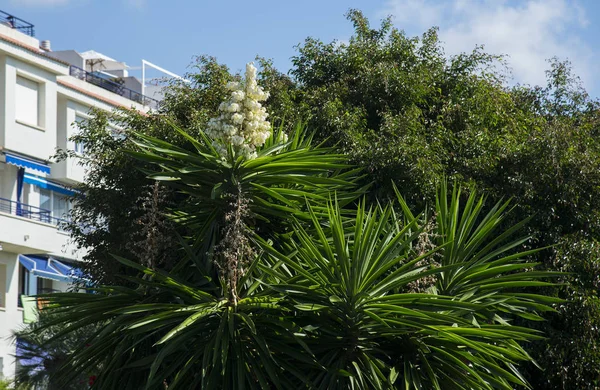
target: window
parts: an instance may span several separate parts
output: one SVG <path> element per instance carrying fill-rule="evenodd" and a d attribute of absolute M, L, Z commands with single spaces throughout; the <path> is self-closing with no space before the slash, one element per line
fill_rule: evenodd
<path fill-rule="evenodd" d="M 40 208 L 47 210 L 52 210 L 52 192 L 49 190 L 40 188 Z"/>
<path fill-rule="evenodd" d="M 0 308 L 6 308 L 6 304 L 7 284 L 7 268 L 5 264 L 0 264 Z"/>
<path fill-rule="evenodd" d="M 52 212 L 53 216 L 57 218 L 65 218 L 68 216 L 69 208 L 69 199 L 65 196 L 54 193 L 53 199 Z"/>
<path fill-rule="evenodd" d="M 23 183 L 22 195 L 21 202 L 24 204 L 30 204 L 30 199 L 32 188 L 31 184 L 27 183 Z"/>
<path fill-rule="evenodd" d="M 51 216 L 55 218 L 63 219 L 67 218 L 69 212 L 71 208 L 71 203 L 68 196 L 46 189 L 40 187 L 40 208 L 46 210 L 50 211 Z"/>
<path fill-rule="evenodd" d="M 44 278 L 38 278 L 37 281 L 37 294 L 46 294 L 56 292 L 59 290 L 54 289 L 52 280 Z"/>
<path fill-rule="evenodd" d="M 85 152 L 85 150 L 84 143 L 80 141 L 74 143 L 74 151 L 79 154 L 83 155 Z"/>
<path fill-rule="evenodd" d="M 21 297 L 23 295 L 27 296 L 30 295 L 29 276 L 29 271 L 21 263 L 19 266 L 19 292 L 18 307 L 23 307 Z"/>
<path fill-rule="evenodd" d="M 72 127 L 72 135 L 76 135 L 79 134 L 80 128 L 81 130 L 82 125 L 86 120 L 86 118 L 77 115 L 74 123 Z M 76 141 L 78 142 L 74 142 L 73 150 L 77 153 L 81 155 L 85 153 L 85 144 L 80 141 Z"/>
<path fill-rule="evenodd" d="M 16 120 L 24 123 L 36 126 L 40 126 L 40 117 L 39 112 L 40 104 L 39 100 L 40 96 L 40 84 L 34 81 L 21 76 L 17 76 L 17 79 L 15 95 L 15 104 L 16 108 L 15 117 Z"/>

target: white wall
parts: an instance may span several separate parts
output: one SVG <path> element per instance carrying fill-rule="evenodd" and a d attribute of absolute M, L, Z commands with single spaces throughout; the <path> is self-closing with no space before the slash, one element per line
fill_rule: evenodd
<path fill-rule="evenodd" d="M 39 40 L 24 33 L 16 29 L 0 24 L 0 34 L 19 41 L 29 46 L 37 48 L 40 47 Z"/>
<path fill-rule="evenodd" d="M 56 145 L 57 101 L 57 95 L 56 76 L 49 72 L 18 60 L 12 57 L 5 57 L 4 82 L 5 107 L 4 128 L 4 139 L 3 146 L 8 149 L 40 159 L 46 160 L 54 154 Z M 39 113 L 39 125 L 26 124 L 17 122 L 15 116 L 15 95 L 17 74 L 37 82 L 40 86 L 39 93 L 40 98 Z"/>
<path fill-rule="evenodd" d="M 49 224 L 6 213 L 0 213 L 0 241 L 4 247 L 12 246 L 16 250 L 22 253 L 50 253 L 70 258 L 77 259 L 77 254 L 72 246 L 68 235 L 59 231 L 56 226 Z"/>
<path fill-rule="evenodd" d="M 147 112 L 148 108 L 140 104 L 125 97 L 121 96 L 95 85 L 71 76 L 58 76 L 58 81 L 65 85 L 58 85 L 59 93 L 63 94 L 71 99 L 96 107 L 103 109 L 107 109 L 109 111 L 113 110 L 116 105 L 126 108 L 137 110 L 143 112 Z"/>
<path fill-rule="evenodd" d="M 5 134 L 7 123 L 7 111 L 6 88 L 6 59 L 7 57 L 0 52 L 0 146 L 5 146 Z"/>
<path fill-rule="evenodd" d="M 59 94 L 58 105 L 57 138 L 56 142 L 57 148 L 64 150 L 74 150 L 74 143 L 68 139 L 80 130 L 74 124 L 77 117 L 89 118 L 89 106 L 67 98 L 66 96 Z M 70 184 L 84 181 L 85 173 L 84 167 L 79 164 L 79 158 L 75 157 L 70 157 L 60 162 L 52 164 L 51 173 L 51 178 Z"/>
<path fill-rule="evenodd" d="M 63 50 L 61 51 L 55 51 L 46 53 L 48 56 L 59 59 L 77 67 L 81 69 L 85 69 L 85 62 L 83 58 L 74 50 Z"/>
<path fill-rule="evenodd" d="M 6 304 L 6 308 L 0 308 L 0 357 L 3 358 L 3 375 L 6 377 L 13 377 L 15 369 L 14 358 L 15 350 L 15 346 L 11 337 L 13 331 L 22 327 L 22 310 L 18 308 L 18 256 L 17 254 L 4 251 L 0 251 L 0 264 L 6 265 L 7 273 L 7 281 Z"/>
<path fill-rule="evenodd" d="M 5 199 L 16 200 L 16 187 L 17 167 L 15 166 L 3 163 L 0 163 L 0 197 Z"/>

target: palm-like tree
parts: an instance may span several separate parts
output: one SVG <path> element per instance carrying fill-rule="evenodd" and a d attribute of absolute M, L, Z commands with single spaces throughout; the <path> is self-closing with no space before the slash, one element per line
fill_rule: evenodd
<path fill-rule="evenodd" d="M 490 389 L 528 385 L 518 371 L 518 363 L 530 360 L 522 344 L 542 337 L 532 329 L 511 325 L 511 319 L 518 316 L 540 321 L 539 312 L 550 310 L 553 300 L 521 289 L 550 284 L 542 279 L 553 275 L 531 270 L 536 266 L 526 260 L 531 251 L 517 250 L 528 238 L 512 238 L 522 224 L 507 228 L 501 226 L 509 203 L 498 203 L 484 214 L 484 200 L 471 193 L 463 207 L 458 189 L 449 194 L 443 184 L 433 214 L 414 215 L 400 197 L 397 205 L 372 206 L 350 203 L 358 194 L 341 156 L 330 157 L 328 152 L 294 140 L 282 145 L 266 144 L 255 161 L 240 160 L 228 165 L 207 149 L 209 140 L 198 142 L 198 154 L 187 153 L 161 141 L 140 137 L 139 143 L 146 152 L 136 156 L 159 163 L 164 170 L 157 178 L 172 180 L 179 189 L 190 196 L 192 207 L 173 212 L 198 226 L 198 236 L 182 241 L 182 263 L 169 274 L 120 259 L 141 272 L 139 277 L 129 279 L 136 287 L 100 286 L 94 294 L 55 294 L 48 297 L 62 316 L 56 323 L 68 324 L 64 334 L 94 323 L 104 325 L 72 355 L 60 374 L 65 382 L 94 366 L 100 370 L 95 386 L 102 389 L 175 388 L 185 389 L 300 388 L 346 389 L 429 388 Z M 212 268 L 212 263 L 221 261 L 227 248 L 206 253 L 194 247 L 213 248 L 223 242 L 249 247 L 250 251 L 232 252 L 241 258 L 235 284 L 230 283 L 227 264 Z M 227 216 L 240 199 L 251 199 L 238 221 Z M 258 221 L 272 219 L 270 228 L 257 231 Z M 235 190 L 215 194 L 227 185 Z M 239 241 L 226 241 L 231 233 Z"/>
<path fill-rule="evenodd" d="M 285 232 L 290 232 L 293 220 L 309 220 L 308 206 L 315 212 L 324 214 L 330 194 L 336 193 L 341 204 L 349 204 L 363 194 L 367 187 L 359 188 L 357 184 L 361 172 L 350 165 L 346 156 L 337 153 L 331 148 L 313 145 L 313 138 L 300 123 L 295 129 L 289 141 L 283 142 L 284 134 L 282 128 L 274 132 L 258 150 L 257 157 L 251 160 L 236 155 L 230 150 L 228 157 L 221 156 L 213 146 L 213 141 L 201 132 L 201 140 L 194 139 L 181 129 L 173 127 L 191 142 L 197 153 L 190 153 L 184 149 L 155 138 L 136 133 L 137 144 L 141 150 L 130 154 L 141 160 L 154 163 L 160 167 L 159 171 L 148 172 L 150 177 L 167 182 L 187 197 L 187 202 L 172 212 L 176 221 L 190 225 L 197 233 L 190 241 L 196 263 L 200 261 L 210 276 L 221 281 L 221 288 L 229 290 L 229 299 L 236 299 L 235 285 L 242 276 L 246 260 L 252 256 L 252 249 L 247 241 L 247 232 L 252 231 L 259 232 L 263 238 L 275 239 Z M 222 271 L 219 275 L 213 264 Z M 233 272 L 237 276 L 233 277 L 226 275 Z"/>
<path fill-rule="evenodd" d="M 291 310 L 296 310 L 295 320 L 305 331 L 306 343 L 320 365 L 303 368 L 311 388 L 341 388 L 378 389 L 382 388 L 431 389 L 510 389 L 517 385 L 528 386 L 516 368 L 519 362 L 531 360 L 520 343 L 541 338 L 540 334 L 530 329 L 510 325 L 511 318 L 518 316 L 533 320 L 542 320 L 538 313 L 552 309 L 547 305 L 557 300 L 529 293 L 517 292 L 523 288 L 549 285 L 539 280 L 553 275 L 545 272 L 523 271 L 537 266 L 525 260 L 533 251 L 514 251 L 527 237 L 509 239 L 522 224 L 502 230 L 501 226 L 508 203 L 499 203 L 483 216 L 483 199 L 471 193 L 464 208 L 460 208 L 460 192 L 455 190 L 449 199 L 443 184 L 437 199 L 435 224 L 430 218 L 414 216 L 402 200 L 404 223 L 400 225 L 391 207 L 366 209 L 358 206 L 356 218 L 350 223 L 344 219 L 340 209 L 332 205 L 326 222 L 315 217 L 310 231 L 297 224 L 286 255 L 265 247 L 271 260 L 260 269 L 276 281 L 270 287 L 283 294 Z"/>
<path fill-rule="evenodd" d="M 194 234 L 181 240 L 180 263 L 167 273 L 119 258 L 121 262 L 139 271 L 137 277 L 128 277 L 126 286 L 99 286 L 93 294 L 64 293 L 46 296 L 56 317 L 40 328 L 61 325 L 65 328 L 46 343 L 55 343 L 81 329 L 95 329 L 92 335 L 72 352 L 54 379 L 67 383 L 92 369 L 99 371 L 93 387 L 101 389 L 273 389 L 393 389 L 511 389 L 514 385 L 528 386 L 518 371 L 518 363 L 531 360 L 522 345 L 541 336 L 537 331 L 510 324 L 515 317 L 541 321 L 540 312 L 551 310 L 552 299 L 523 290 L 551 284 L 544 279 L 554 274 L 534 271 L 535 265 L 526 261 L 534 250 L 520 251 L 527 238 L 512 238 L 526 221 L 511 227 L 502 227 L 509 203 L 499 203 L 484 213 L 484 199 L 472 193 L 461 207 L 461 195 L 456 187 L 450 195 L 443 183 L 433 213 L 414 215 L 401 196 L 390 204 L 368 206 L 359 198 L 366 188 L 356 186 L 360 173 L 349 165 L 346 157 L 314 144 L 300 125 L 289 141 L 277 130 L 261 145 L 266 125 L 251 120 L 267 116 L 256 102 L 244 100 L 244 107 L 254 107 L 257 113 L 247 112 L 249 123 L 239 124 L 240 98 L 266 96 L 253 80 L 247 81 L 246 95 L 236 90 L 211 129 L 216 141 L 203 134 L 196 140 L 177 128 L 195 148 L 194 152 L 139 134 L 134 135 L 139 149 L 131 154 L 160 168 L 147 174 L 172 185 L 183 197 L 179 208 L 169 211 L 177 222 L 188 224 Z M 237 132 L 235 143 L 246 142 L 252 153 L 240 153 L 230 135 Z M 260 127 L 262 137 L 251 136 Z M 232 124 L 221 124 L 229 117 Z"/>

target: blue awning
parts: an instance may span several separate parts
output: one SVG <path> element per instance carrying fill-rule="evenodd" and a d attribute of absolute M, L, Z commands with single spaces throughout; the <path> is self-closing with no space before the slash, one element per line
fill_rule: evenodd
<path fill-rule="evenodd" d="M 39 256 L 29 255 L 19 255 L 19 260 L 22 265 L 35 276 L 48 279 L 69 283 L 74 281 L 74 279 L 78 277 L 78 271 L 77 269 L 59 261 L 51 257 L 47 258 Z"/>
<path fill-rule="evenodd" d="M 15 154 L 9 152 L 5 152 L 5 162 L 8 164 L 14 165 L 19 167 L 26 168 L 39 171 L 45 174 L 50 174 L 50 168 L 47 164 L 25 157 Z"/>
<path fill-rule="evenodd" d="M 24 175 L 23 182 L 38 186 L 38 187 L 43 188 L 69 196 L 74 196 L 75 192 L 59 184 L 50 182 L 44 178 L 31 174 L 25 173 Z"/>

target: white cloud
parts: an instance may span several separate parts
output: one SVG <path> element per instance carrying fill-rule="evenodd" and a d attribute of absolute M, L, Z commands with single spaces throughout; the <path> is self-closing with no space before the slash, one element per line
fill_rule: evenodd
<path fill-rule="evenodd" d="M 582 78 L 587 85 L 593 82 L 592 67 L 594 63 L 590 48 L 580 39 L 580 33 L 589 23 L 585 16 L 585 11 L 574 2 L 566 0 L 526 0 L 520 1 L 492 0 L 454 0 L 446 1 L 420 0 L 389 0 L 383 13 L 393 15 L 395 24 L 411 34 L 421 33 L 428 28 L 435 25 L 440 27 L 440 38 L 444 43 L 448 55 L 471 51 L 477 45 L 484 45 L 487 52 L 498 54 L 506 54 L 516 82 L 535 84 L 543 84 L 545 80 L 544 70 L 548 69 L 547 59 L 556 56 L 562 59 L 568 58 L 573 64 L 575 72 Z"/>

